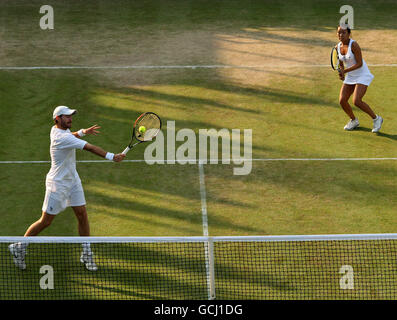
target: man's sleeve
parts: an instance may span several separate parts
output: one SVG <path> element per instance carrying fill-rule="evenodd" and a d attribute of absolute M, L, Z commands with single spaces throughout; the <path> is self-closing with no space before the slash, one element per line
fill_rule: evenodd
<path fill-rule="evenodd" d="M 63 139 L 62 140 L 62 148 L 69 149 L 78 149 L 82 150 L 86 144 L 87 142 L 87 141 L 77 138 L 72 134 L 71 133 L 66 135 L 65 135 Z"/>

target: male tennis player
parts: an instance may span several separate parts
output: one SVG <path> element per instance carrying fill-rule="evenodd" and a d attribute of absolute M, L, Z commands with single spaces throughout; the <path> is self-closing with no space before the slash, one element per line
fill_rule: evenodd
<path fill-rule="evenodd" d="M 341 24 L 337 30 L 337 34 L 340 41 L 337 46 L 340 63 L 340 70 L 339 77 L 343 82 L 340 92 L 339 102 L 345 112 L 350 118 L 350 120 L 343 129 L 348 130 L 353 130 L 359 126 L 359 121 L 355 116 L 348 101 L 351 95 L 353 95 L 353 104 L 358 107 L 369 115 L 373 120 L 373 127 L 372 132 L 376 133 L 380 130 L 383 122 L 383 118 L 375 114 L 368 104 L 362 100 L 366 92 L 369 85 L 372 81 L 374 77 L 371 73 L 366 63 L 362 57 L 361 49 L 357 42 L 350 38 L 351 32 L 350 28 L 346 25 Z"/>
<path fill-rule="evenodd" d="M 51 142 L 50 146 L 51 166 L 46 178 L 46 191 L 42 209 L 42 216 L 28 228 L 24 236 L 36 236 L 51 224 L 56 215 L 70 206 L 73 210 L 78 220 L 78 231 L 81 236 L 90 236 L 90 229 L 87 214 L 85 197 L 80 178 L 76 170 L 76 162 L 75 149 L 87 150 L 97 155 L 112 161 L 119 162 L 123 160 L 126 155 L 109 153 L 100 148 L 85 141 L 80 138 L 86 135 L 96 135 L 100 127 L 95 125 L 87 129 L 81 129 L 76 132 L 71 132 L 72 122 L 72 118 L 76 111 L 65 106 L 57 106 L 53 112 L 53 117 L 55 124 L 51 130 L 50 136 Z M 21 269 L 26 269 L 25 256 L 28 243 L 22 242 L 9 245 L 9 250 L 13 256 L 15 265 Z M 83 245 L 83 250 L 80 261 L 85 264 L 86 268 L 91 271 L 97 270 L 89 242 Z"/>

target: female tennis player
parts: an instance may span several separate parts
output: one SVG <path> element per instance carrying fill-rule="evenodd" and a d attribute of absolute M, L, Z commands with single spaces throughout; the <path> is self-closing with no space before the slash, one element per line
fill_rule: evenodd
<path fill-rule="evenodd" d="M 354 113 L 348 101 L 352 94 L 353 96 L 353 104 L 369 115 L 373 120 L 373 127 L 372 132 L 376 133 L 380 130 L 383 122 L 383 118 L 375 114 L 368 104 L 362 100 L 367 90 L 374 77 L 371 73 L 366 63 L 362 57 L 362 53 L 360 47 L 357 42 L 350 38 L 351 32 L 350 28 L 347 26 L 340 25 L 337 30 L 337 34 L 340 41 L 337 45 L 337 49 L 340 62 L 340 68 L 339 77 L 343 82 L 340 92 L 339 102 L 343 109 L 350 118 L 350 120 L 343 129 L 348 130 L 353 130 L 359 126 L 359 122 Z"/>
<path fill-rule="evenodd" d="M 114 162 L 120 162 L 125 158 L 125 154 L 115 154 L 104 151 L 102 148 L 91 144 L 81 139 L 85 135 L 96 135 L 100 127 L 95 125 L 87 129 L 81 129 L 75 132 L 70 131 L 72 124 L 72 117 L 77 111 L 64 106 L 58 106 L 53 113 L 53 117 L 55 124 L 51 129 L 50 138 L 51 142 L 50 147 L 51 163 L 51 167 L 46 177 L 46 191 L 42 209 L 42 216 L 28 228 L 24 236 L 36 236 L 51 224 L 56 215 L 68 207 L 72 207 L 78 221 L 78 230 L 80 236 L 90 236 L 90 229 L 87 214 L 85 197 L 80 178 L 76 170 L 76 163 L 75 150 L 79 149 L 88 151 Z M 21 242 L 9 245 L 9 250 L 13 256 L 15 265 L 21 269 L 26 269 L 25 258 L 27 242 Z M 88 270 L 93 271 L 97 270 L 90 247 L 90 243 L 83 243 L 83 251 L 80 260 L 85 265 Z"/>

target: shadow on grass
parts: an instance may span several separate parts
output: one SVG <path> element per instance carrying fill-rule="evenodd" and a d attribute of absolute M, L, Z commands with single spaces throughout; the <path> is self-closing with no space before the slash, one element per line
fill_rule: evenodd
<path fill-rule="evenodd" d="M 195 170 L 188 170 L 184 172 L 183 181 L 168 178 L 169 182 L 163 181 L 160 185 L 154 181 L 145 184 L 145 178 L 135 178 L 135 183 L 142 185 L 142 189 L 172 195 L 176 194 L 182 197 L 197 201 L 197 211 L 193 210 L 189 207 L 184 207 L 178 210 L 174 209 L 170 206 L 166 207 L 156 204 L 155 196 L 153 196 L 153 204 L 144 203 L 138 194 L 131 193 L 129 198 L 122 199 L 113 197 L 102 193 L 98 194 L 91 190 L 86 191 L 87 197 L 96 200 L 95 204 L 104 205 L 112 209 L 111 216 L 132 222 L 143 222 L 148 221 L 147 216 L 149 215 L 153 216 L 153 226 L 162 227 L 167 227 L 172 235 L 176 230 L 183 231 L 201 230 L 202 224 L 202 217 L 200 209 L 200 197 L 198 172 Z M 222 229 L 230 229 L 239 230 L 243 233 L 263 234 L 263 230 L 260 228 L 244 226 L 240 223 L 235 223 L 229 219 L 210 215 L 209 220 L 210 224 Z M 233 208 L 250 208 L 251 206 L 244 203 L 229 199 L 221 199 L 210 200 L 216 203 L 223 204 Z M 128 179 L 123 181 L 117 182 L 117 178 L 113 181 L 107 181 L 115 187 L 122 186 L 126 188 L 130 186 Z M 152 171 L 153 165 L 140 171 L 142 175 L 150 175 L 161 170 L 161 166 Z M 135 213 L 130 215 L 121 213 L 129 210 Z M 197 192 L 185 192 L 186 187 Z M 172 171 L 168 170 L 168 174 L 172 176 Z M 135 231 L 131 230 L 132 234 Z"/>
<path fill-rule="evenodd" d="M 390 134 L 382 132 L 381 131 L 376 133 L 372 133 L 372 128 L 369 128 L 360 126 L 351 132 L 357 131 L 368 132 L 374 134 L 379 137 L 384 138 L 386 138 L 392 140 L 397 140 L 397 135 L 393 134 Z"/>
<path fill-rule="evenodd" d="M 397 135 L 393 134 L 388 134 L 383 132 L 379 132 L 375 134 L 377 135 L 377 136 L 393 140 L 397 140 Z"/>
<path fill-rule="evenodd" d="M 110 287 L 100 289 L 114 291 L 133 296 L 137 292 L 146 292 L 150 291 L 153 296 L 168 299 L 206 299 L 208 296 L 206 263 L 204 243 L 176 243 L 168 244 L 164 243 L 148 244 L 140 244 L 111 244 L 112 250 L 98 250 L 100 255 L 99 265 L 103 274 L 114 276 L 115 280 L 120 279 L 123 284 L 120 288 L 115 289 Z M 295 289 L 281 276 L 263 271 L 261 266 L 247 270 L 236 265 L 232 254 L 226 259 L 215 259 L 216 282 L 226 281 L 228 285 L 228 291 L 222 286 L 223 291 L 226 296 L 231 297 L 235 291 L 245 284 L 252 285 L 263 288 L 263 293 L 268 287 L 287 292 Z M 246 254 L 242 254 L 245 260 L 254 259 L 253 253 L 248 250 Z M 115 265 L 123 268 L 113 269 L 111 263 L 101 266 L 101 260 L 105 263 L 109 261 L 116 261 Z M 238 250 L 241 246 L 237 245 L 233 248 Z M 95 277 L 99 273 L 94 273 Z M 97 282 L 101 282 L 99 277 Z M 251 298 L 259 297 L 255 295 Z"/>
<path fill-rule="evenodd" d="M 283 103 L 292 103 L 306 105 L 318 105 L 326 107 L 335 107 L 340 108 L 339 104 L 317 97 L 310 97 L 305 94 L 296 93 L 290 90 L 272 89 L 265 87 L 261 88 L 255 87 L 246 87 L 224 82 L 206 82 L 192 83 L 189 81 L 184 81 L 178 85 L 194 86 L 198 89 L 216 90 L 221 94 L 239 94 L 243 96 L 263 99 L 263 103 L 275 101 Z M 257 115 L 266 114 L 266 110 L 252 110 L 246 107 L 242 108 L 228 104 L 218 102 L 216 96 L 212 99 L 187 96 L 182 94 L 180 95 L 170 93 L 158 92 L 148 88 L 137 88 L 129 87 L 127 88 L 114 88 L 110 90 L 110 94 L 128 94 L 133 99 L 137 96 L 163 101 L 169 105 L 184 106 L 204 108 L 216 108 L 223 109 L 245 113 L 252 113 L 253 116 Z"/>

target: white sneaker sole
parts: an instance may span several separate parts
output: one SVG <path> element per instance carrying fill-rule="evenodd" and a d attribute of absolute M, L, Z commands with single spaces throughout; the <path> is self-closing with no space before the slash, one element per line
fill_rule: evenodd
<path fill-rule="evenodd" d="M 351 128 L 348 128 L 344 127 L 344 130 L 347 131 L 351 131 L 359 127 L 359 124 L 357 124 L 357 125 Z"/>

